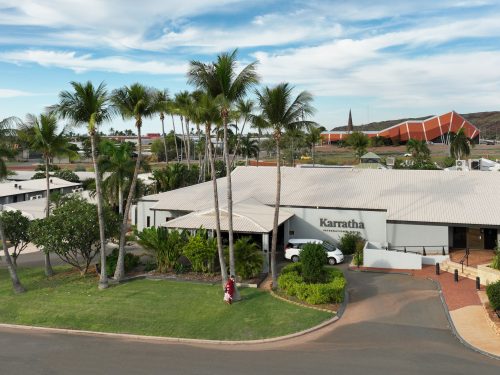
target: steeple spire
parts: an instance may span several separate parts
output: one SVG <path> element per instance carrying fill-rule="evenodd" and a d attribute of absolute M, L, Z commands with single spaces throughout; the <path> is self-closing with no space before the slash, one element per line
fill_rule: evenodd
<path fill-rule="evenodd" d="M 349 113 L 349 118 L 348 120 L 347 131 L 350 132 L 348 133 L 353 132 L 353 124 L 351 110 L 350 108 Z"/>

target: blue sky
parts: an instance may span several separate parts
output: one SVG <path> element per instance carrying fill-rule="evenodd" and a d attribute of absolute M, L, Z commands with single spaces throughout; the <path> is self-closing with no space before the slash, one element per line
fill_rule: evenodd
<path fill-rule="evenodd" d="M 316 121 L 328 128 L 344 125 L 351 107 L 355 124 L 388 119 L 439 114 L 454 110 L 463 113 L 500 109 L 500 1 L 472 0 L 369 1 L 303 0 L 274 1 L 256 0 L 149 0 L 140 2 L 125 0 L 0 0 L 0 118 L 14 115 L 24 118 L 27 113 L 41 113 L 45 107 L 57 102 L 58 93 L 69 88 L 69 81 L 106 82 L 110 90 L 136 81 L 175 93 L 192 87 L 187 86 L 185 73 L 190 60 L 213 61 L 218 53 L 238 48 L 241 65 L 258 59 L 262 85 L 290 82 L 299 90 L 309 90 L 315 95 Z M 145 132 L 159 132 L 159 119 L 144 121 Z M 117 129 L 131 128 L 134 124 L 117 119 L 107 126 Z"/>

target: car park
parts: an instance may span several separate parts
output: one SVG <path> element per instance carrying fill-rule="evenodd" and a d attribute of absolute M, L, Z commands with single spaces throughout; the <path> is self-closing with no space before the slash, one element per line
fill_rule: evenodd
<path fill-rule="evenodd" d="M 294 262 L 298 262 L 300 259 L 300 252 L 304 246 L 309 243 L 322 245 L 326 252 L 328 260 L 328 264 L 333 265 L 343 262 L 344 258 L 342 251 L 334 246 L 330 242 L 316 239 L 290 239 L 285 247 L 285 258 Z"/>

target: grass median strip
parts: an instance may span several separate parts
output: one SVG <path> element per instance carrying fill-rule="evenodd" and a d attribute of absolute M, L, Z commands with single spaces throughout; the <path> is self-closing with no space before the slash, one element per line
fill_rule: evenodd
<path fill-rule="evenodd" d="M 332 317 L 331 313 L 313 310 L 289 304 L 274 298 L 269 293 L 255 289 L 242 289 L 243 300 L 230 306 L 222 303 L 222 294 L 220 286 L 171 281 L 138 280 L 111 287 L 103 291 L 98 290 L 95 276 L 82 277 L 66 268 L 57 268 L 57 275 L 49 279 L 45 278 L 42 268 L 32 269 L 19 269 L 20 277 L 28 292 L 21 295 L 14 295 L 11 290 L 11 284 L 6 270 L 0 270 L 0 323 L 6 323 L 120 333 L 160 336 L 222 340 L 249 340 L 276 337 L 300 331 L 314 326 Z"/>

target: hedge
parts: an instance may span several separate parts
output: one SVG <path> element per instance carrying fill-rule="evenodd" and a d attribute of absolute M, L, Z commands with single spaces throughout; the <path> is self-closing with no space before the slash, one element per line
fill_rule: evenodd
<path fill-rule="evenodd" d="M 500 281 L 487 285 L 486 292 L 492 309 L 496 310 L 500 310 Z"/>
<path fill-rule="evenodd" d="M 343 302 L 346 282 L 342 272 L 337 269 L 325 269 L 328 281 L 324 283 L 314 283 L 310 284 L 306 283 L 301 275 L 301 263 L 296 263 L 288 266 L 283 269 L 282 273 L 278 279 L 278 286 L 286 295 L 296 297 L 300 300 L 312 304 L 339 303 Z"/>

